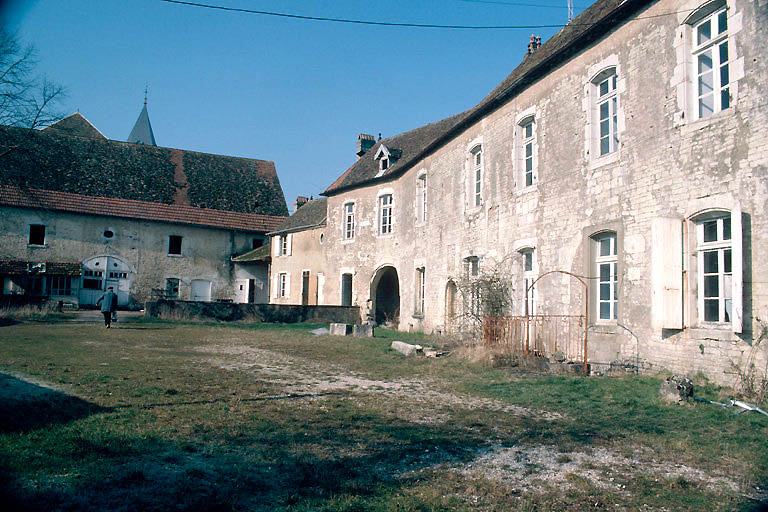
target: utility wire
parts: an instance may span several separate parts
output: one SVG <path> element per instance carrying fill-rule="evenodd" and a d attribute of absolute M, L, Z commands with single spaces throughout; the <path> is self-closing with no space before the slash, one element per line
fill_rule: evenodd
<path fill-rule="evenodd" d="M 510 2 L 498 0 L 457 0 L 459 1 L 467 3 L 485 4 L 513 6 L 530 7 L 555 8 L 556 9 L 568 9 L 568 5 L 550 4 L 522 3 L 518 2 Z"/>
<path fill-rule="evenodd" d="M 283 13 L 214 5 L 182 0 L 159 0 L 167 3 L 225 11 L 287 18 L 314 21 L 318 21 L 377 26 L 417 28 L 450 29 L 542 29 L 562 28 L 568 25 L 575 26 L 592 26 L 597 23 L 567 23 L 543 25 L 506 25 L 490 26 L 468 25 L 448 25 L 393 22 L 379 22 L 375 21 L 320 17 Z M 693 9 L 671 12 L 635 18 L 629 21 L 662 17 L 682 13 L 692 12 Z"/>

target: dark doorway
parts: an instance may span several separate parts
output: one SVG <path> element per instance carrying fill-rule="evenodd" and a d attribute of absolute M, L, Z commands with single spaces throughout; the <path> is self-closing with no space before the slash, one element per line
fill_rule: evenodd
<path fill-rule="evenodd" d="M 375 315 L 375 321 L 378 325 L 387 324 L 397 328 L 399 323 L 400 300 L 399 293 L 399 283 L 397 271 L 394 267 L 387 266 L 379 269 L 372 283 L 372 291 L 371 295 L 374 299 Z"/>
<path fill-rule="evenodd" d="M 352 306 L 352 274 L 344 273 L 346 274 L 342 274 L 341 299 L 341 306 Z"/>
<path fill-rule="evenodd" d="M 310 271 L 302 271 L 302 305 L 309 305 L 309 291 Z"/>

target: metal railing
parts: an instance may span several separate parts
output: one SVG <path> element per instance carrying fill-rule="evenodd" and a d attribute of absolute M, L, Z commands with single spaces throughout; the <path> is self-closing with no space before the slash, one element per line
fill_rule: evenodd
<path fill-rule="evenodd" d="M 488 345 L 502 346 L 506 351 L 516 354 L 532 354 L 543 357 L 551 357 L 560 352 L 565 360 L 582 362 L 586 361 L 585 352 L 585 337 L 586 317 L 582 315 L 531 315 L 506 317 L 500 316 L 489 316 L 483 318 L 483 342 Z"/>

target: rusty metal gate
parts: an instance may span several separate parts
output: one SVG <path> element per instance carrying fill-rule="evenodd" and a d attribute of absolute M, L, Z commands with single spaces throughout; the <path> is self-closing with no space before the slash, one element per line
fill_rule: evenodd
<path fill-rule="evenodd" d="M 531 283 L 525 294 L 543 277 L 557 273 L 568 275 L 578 280 L 583 286 L 584 315 L 535 315 L 513 316 L 488 316 L 483 318 L 483 342 L 489 345 L 503 345 L 508 352 L 519 354 L 532 354 L 543 357 L 551 357 L 559 352 L 566 360 L 584 363 L 585 375 L 588 371 L 587 366 L 588 303 L 586 278 L 561 270 L 555 270 L 544 273 Z"/>

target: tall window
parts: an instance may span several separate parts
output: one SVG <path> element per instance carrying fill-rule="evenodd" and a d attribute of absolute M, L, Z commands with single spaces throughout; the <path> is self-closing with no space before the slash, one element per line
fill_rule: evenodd
<path fill-rule="evenodd" d="M 721 110 L 727 109 L 730 105 L 730 93 L 728 23 L 727 18 L 728 13 L 726 4 L 718 2 L 715 10 L 692 25 L 693 36 L 691 44 L 695 69 L 695 92 L 698 118 L 705 118 Z"/>
<path fill-rule="evenodd" d="M 425 310 L 425 267 L 421 267 L 416 269 L 416 293 L 415 310 L 415 314 L 419 315 L 423 315 Z"/>
<path fill-rule="evenodd" d="M 733 287 L 731 222 L 730 215 L 702 221 L 697 224 L 698 254 L 698 297 L 700 318 L 705 322 L 728 323 L 732 321 L 733 309 L 732 291 Z"/>
<path fill-rule="evenodd" d="M 529 116 L 522 121 L 518 126 L 520 145 L 520 152 L 519 159 L 521 171 L 521 181 L 524 187 L 532 186 L 535 180 L 535 120 L 533 116 Z"/>
<path fill-rule="evenodd" d="M 182 236 L 174 235 L 169 235 L 168 252 L 169 255 L 182 255 Z"/>
<path fill-rule="evenodd" d="M 288 296 L 288 277 L 287 273 L 279 273 L 278 275 L 277 292 L 277 296 L 282 298 Z"/>
<path fill-rule="evenodd" d="M 388 234 L 392 232 L 392 207 L 393 201 L 392 194 L 384 194 L 379 197 L 379 234 Z"/>
<path fill-rule="evenodd" d="M 279 236 L 279 255 L 283 256 L 288 255 L 288 234 L 284 234 Z"/>
<path fill-rule="evenodd" d="M 616 233 L 600 234 L 595 238 L 596 246 L 595 271 L 598 284 L 597 299 L 597 305 L 598 319 L 611 321 L 617 319 L 618 292 L 617 291 L 617 264 L 618 260 L 617 247 L 617 240 Z"/>
<path fill-rule="evenodd" d="M 180 280 L 177 278 L 166 278 L 166 288 L 165 292 L 166 298 L 179 298 L 180 284 Z"/>
<path fill-rule="evenodd" d="M 536 315 L 536 306 L 535 287 L 533 284 L 536 278 L 536 273 L 534 269 L 534 254 L 533 249 L 524 249 L 520 251 L 522 259 L 523 273 L 523 290 L 524 296 L 523 309 L 522 313 L 528 315 Z"/>
<path fill-rule="evenodd" d="M 472 167 L 473 201 L 473 206 L 481 206 L 482 202 L 483 167 L 483 163 L 482 146 L 478 145 L 472 149 L 471 154 Z"/>
<path fill-rule="evenodd" d="M 596 102 L 596 112 L 598 147 L 598 151 L 600 156 L 606 155 L 617 150 L 618 146 L 618 105 L 616 68 L 610 68 L 598 75 L 593 81 L 593 88 L 595 92 Z"/>
<path fill-rule="evenodd" d="M 45 245 L 45 237 L 46 227 L 45 225 L 31 224 L 29 227 L 29 234 L 28 245 L 37 245 L 41 246 Z"/>
<path fill-rule="evenodd" d="M 479 258 L 475 256 L 471 256 L 464 259 L 465 272 L 468 280 L 470 281 L 469 297 L 465 297 L 465 312 L 469 314 L 478 315 L 480 311 L 480 286 L 476 279 L 480 276 L 479 265 Z"/>
<path fill-rule="evenodd" d="M 427 177 L 425 173 L 418 178 L 417 187 L 417 219 L 422 222 L 425 222 L 427 219 Z"/>
<path fill-rule="evenodd" d="M 354 239 L 355 235 L 355 203 L 345 203 L 344 206 L 344 239 L 349 240 Z"/>

